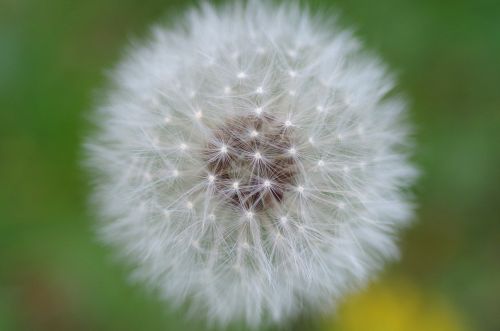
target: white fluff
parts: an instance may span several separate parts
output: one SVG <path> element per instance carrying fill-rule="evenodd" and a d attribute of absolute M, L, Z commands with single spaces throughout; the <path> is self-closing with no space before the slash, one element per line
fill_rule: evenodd
<path fill-rule="evenodd" d="M 220 325 L 242 319 L 254 327 L 265 321 L 281 322 L 304 309 L 330 310 L 344 293 L 362 285 L 382 267 L 384 262 L 399 255 L 393 236 L 412 217 L 406 189 L 414 180 L 415 170 L 407 161 L 408 130 L 404 120 L 406 107 L 402 99 L 387 95 L 394 85 L 379 59 L 362 51 L 359 41 L 350 33 L 332 24 L 318 21 L 297 5 L 273 5 L 260 1 L 250 1 L 246 4 L 232 4 L 218 9 L 206 4 L 188 13 L 181 23 L 170 29 L 158 26 L 146 43 L 132 47 L 113 75 L 113 84 L 94 116 L 98 131 L 87 140 L 88 163 L 95 174 L 96 189 L 93 196 L 103 220 L 100 229 L 105 241 L 115 246 L 135 267 L 135 276 L 151 285 L 170 301 L 180 305 L 188 300 L 193 311 Z M 223 158 L 227 147 L 213 132 L 232 119 L 257 118 L 267 114 L 290 136 L 290 146 L 277 145 L 274 154 L 288 154 L 297 170 L 292 184 L 281 184 L 284 198 L 270 207 L 254 210 L 230 202 L 227 197 L 243 189 L 236 177 L 215 187 L 216 176 L 207 169 L 207 148 L 212 158 Z M 272 179 L 244 185 L 258 194 L 273 187 Z M 258 136 L 257 129 L 250 127 L 232 132 L 243 140 Z M 260 179 L 252 167 L 242 166 L 233 173 Z M 254 164 L 263 164 L 277 155 L 264 155 L 255 150 Z"/>

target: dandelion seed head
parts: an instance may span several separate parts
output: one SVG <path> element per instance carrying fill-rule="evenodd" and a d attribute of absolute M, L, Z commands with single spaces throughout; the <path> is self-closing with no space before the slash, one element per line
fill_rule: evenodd
<path fill-rule="evenodd" d="M 360 40 L 336 25 L 322 26 L 296 4 L 276 5 L 260 0 L 217 7 L 205 3 L 185 16 L 182 22 L 172 28 L 156 27 L 148 41 L 132 49 L 114 72 L 112 88 L 94 114 L 98 131 L 87 139 L 88 165 L 97 176 L 93 198 L 102 219 L 99 227 L 102 238 L 121 252 L 135 269 L 136 278 L 156 288 L 167 300 L 181 305 L 188 301 L 193 313 L 223 326 L 240 319 L 254 327 L 266 322 L 281 323 L 298 314 L 302 309 L 331 310 L 344 294 L 363 285 L 382 268 L 384 263 L 399 256 L 393 235 L 410 221 L 412 214 L 407 191 L 417 173 L 408 160 L 409 143 L 404 100 L 389 93 L 395 83 L 377 56 L 363 52 Z"/>

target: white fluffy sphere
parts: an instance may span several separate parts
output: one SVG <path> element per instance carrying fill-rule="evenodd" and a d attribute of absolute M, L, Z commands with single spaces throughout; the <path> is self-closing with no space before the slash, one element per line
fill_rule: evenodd
<path fill-rule="evenodd" d="M 105 241 L 114 245 L 135 267 L 135 275 L 160 291 L 169 301 L 181 304 L 188 300 L 193 310 L 222 325 L 241 319 L 254 326 L 266 320 L 279 322 L 304 309 L 331 309 L 342 294 L 365 283 L 385 262 L 398 254 L 393 235 L 408 222 L 412 212 L 405 190 L 415 178 L 415 170 L 407 161 L 408 130 L 404 121 L 405 105 L 399 98 L 388 95 L 394 84 L 379 59 L 362 51 L 359 41 L 349 32 L 319 21 L 295 5 L 270 5 L 261 0 L 217 8 L 207 5 L 191 11 L 174 28 L 156 27 L 147 43 L 134 46 L 115 71 L 107 97 L 94 114 L 98 131 L 87 140 L 88 162 L 96 176 L 94 197 L 103 220 L 100 229 Z"/>

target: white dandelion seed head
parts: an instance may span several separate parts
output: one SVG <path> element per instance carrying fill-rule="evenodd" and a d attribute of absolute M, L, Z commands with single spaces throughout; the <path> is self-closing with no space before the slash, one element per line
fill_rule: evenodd
<path fill-rule="evenodd" d="M 134 48 L 114 72 L 114 86 L 95 114 L 98 131 L 88 139 L 88 163 L 97 175 L 94 198 L 104 221 L 100 228 L 105 241 L 116 246 L 136 268 L 134 275 L 157 289 L 171 302 L 182 304 L 188 299 L 194 312 L 202 312 L 208 319 L 221 325 L 242 319 L 254 327 L 265 321 L 281 322 L 303 309 L 328 310 L 348 291 L 361 286 L 381 268 L 384 262 L 398 255 L 393 235 L 410 220 L 411 210 L 406 191 L 416 175 L 407 158 L 408 130 L 404 120 L 405 106 L 401 99 L 390 95 L 393 81 L 377 58 L 362 51 L 359 41 L 349 32 L 334 26 L 322 26 L 297 5 L 272 5 L 259 0 L 218 8 L 205 4 L 199 9 L 190 11 L 182 23 L 171 29 L 157 27 L 148 42 Z"/>

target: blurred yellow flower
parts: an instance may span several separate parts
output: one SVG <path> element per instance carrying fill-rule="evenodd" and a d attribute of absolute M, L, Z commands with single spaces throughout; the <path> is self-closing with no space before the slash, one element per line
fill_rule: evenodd
<path fill-rule="evenodd" d="M 383 284 L 373 285 L 367 290 L 359 294 L 351 296 L 339 309 L 338 313 L 325 324 L 325 330 L 335 331 L 462 331 L 466 330 L 456 312 L 447 304 L 434 296 L 427 295 L 408 282 L 398 280 Z"/>

